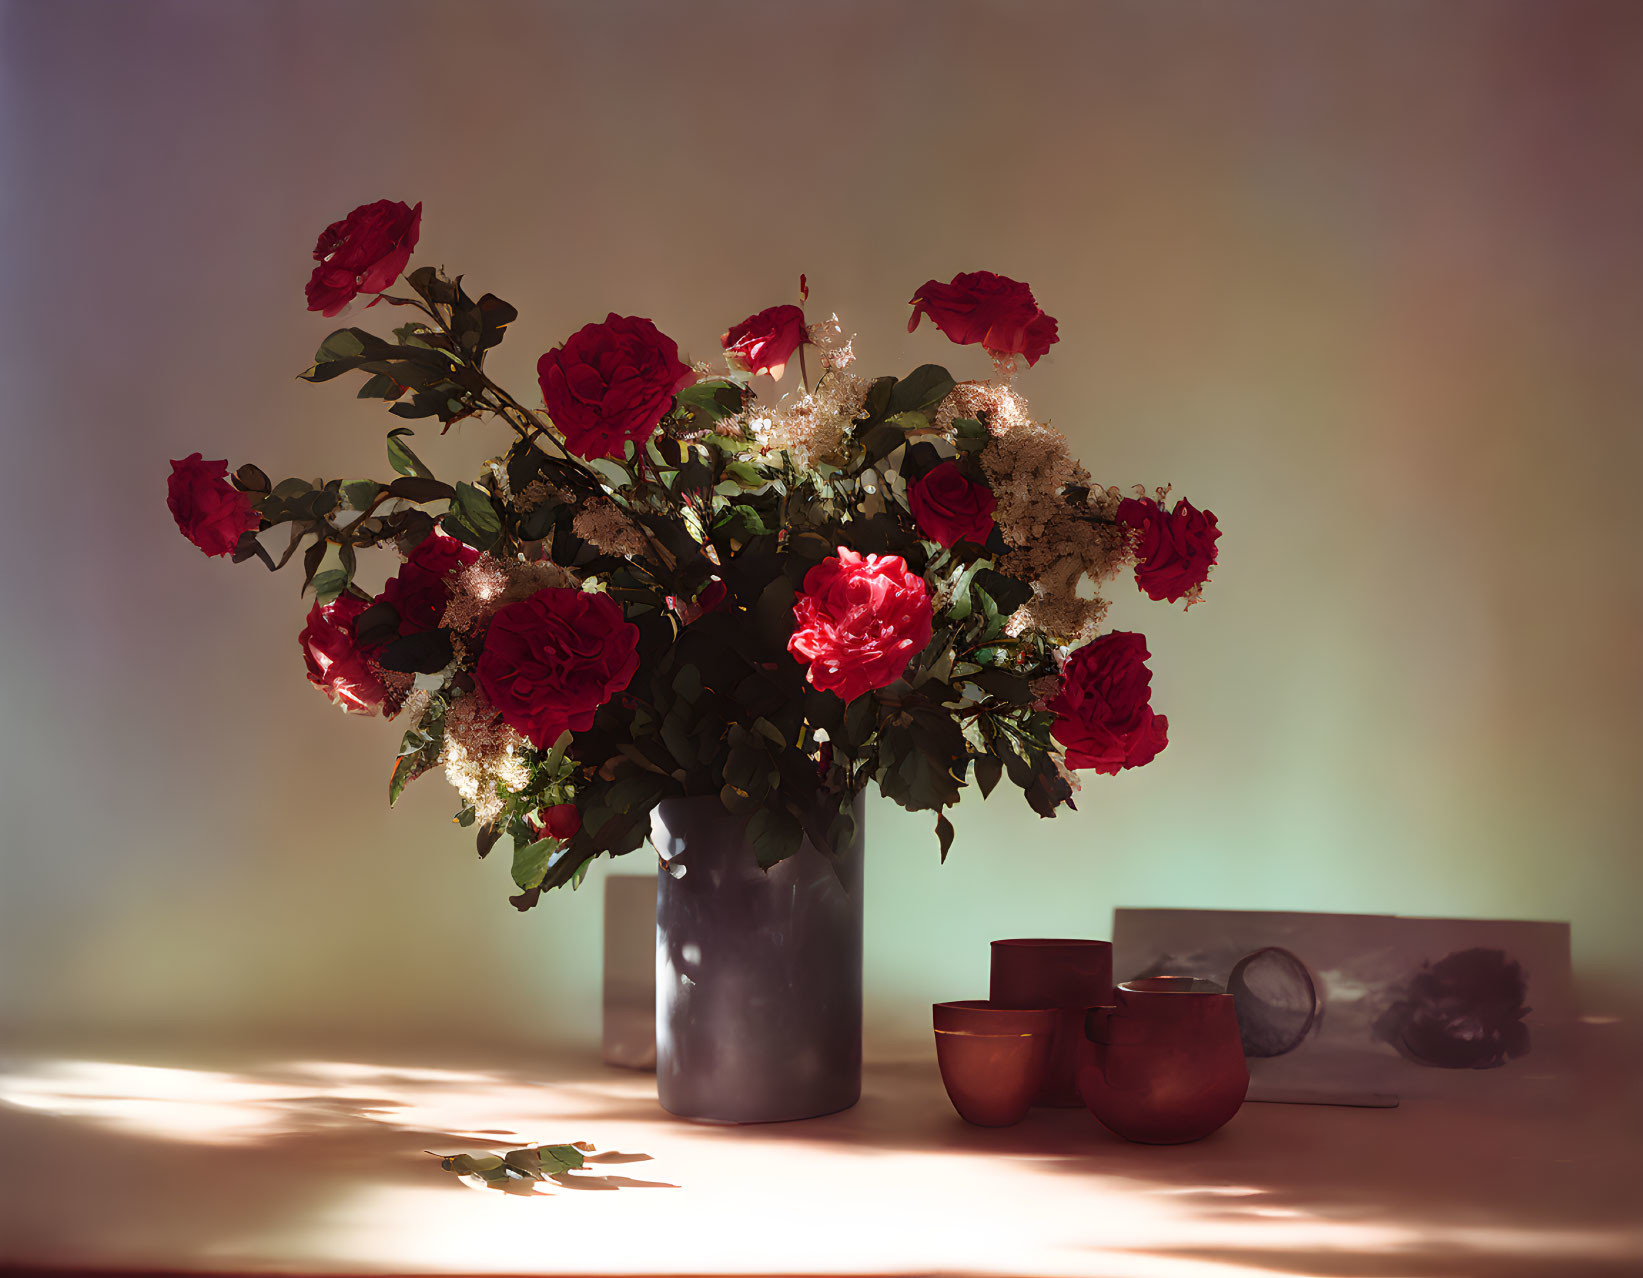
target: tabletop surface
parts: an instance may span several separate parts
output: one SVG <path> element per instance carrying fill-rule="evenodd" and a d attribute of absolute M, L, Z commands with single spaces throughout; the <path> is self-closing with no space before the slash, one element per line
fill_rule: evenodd
<path fill-rule="evenodd" d="M 1409 1102 L 1394 1110 L 1250 1103 L 1221 1133 L 1194 1145 L 1152 1148 L 1119 1141 L 1081 1111 L 1038 1110 L 1012 1129 L 981 1129 L 964 1124 L 948 1105 L 932 1058 L 868 1065 L 861 1104 L 836 1116 L 796 1123 L 739 1127 L 683 1123 L 658 1109 L 653 1078 L 577 1058 L 439 1063 L 403 1053 L 257 1054 L 243 1051 L 8 1052 L 0 1078 L 0 1266 L 253 1273 L 964 1273 L 1186 1278 L 1234 1275 L 1562 1275 L 1643 1273 L 1643 1111 L 1635 1073 L 1597 1045 L 1601 1068 L 1527 1099 L 1484 1084 L 1475 1103 Z M 578 1141 L 648 1159 L 589 1163 L 571 1188 L 544 1181 L 526 1195 L 468 1186 L 428 1155 Z"/>

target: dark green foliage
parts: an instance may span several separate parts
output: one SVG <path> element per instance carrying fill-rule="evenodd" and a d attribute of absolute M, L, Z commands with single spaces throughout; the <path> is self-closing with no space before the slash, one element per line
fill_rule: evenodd
<path fill-rule="evenodd" d="M 391 480 L 271 481 L 257 466 L 240 466 L 233 483 L 253 498 L 262 527 L 242 538 L 233 555 L 279 568 L 301 549 L 305 585 L 322 601 L 364 595 L 354 580 L 360 549 L 391 543 L 407 555 L 435 528 L 502 561 L 547 559 L 612 597 L 639 632 L 639 668 L 624 691 L 596 709 L 591 726 L 523 756 L 526 772 L 456 814 L 483 856 L 508 836 L 515 907 L 528 910 L 546 890 L 580 884 L 594 858 L 630 854 L 645 843 L 652 809 L 664 797 L 712 795 L 748 820 L 748 838 L 762 866 L 776 865 L 809 841 L 830 854 L 854 839 L 853 798 L 871 782 L 905 808 L 932 813 L 943 860 L 955 837 L 948 813 L 971 775 L 985 796 L 1006 774 L 1043 816 L 1071 803 L 1032 684 L 1055 669 L 1055 652 L 1042 635 L 1009 636 L 1007 620 L 1031 595 L 1030 585 L 1001 571 L 1003 543 L 942 549 L 922 537 L 906 504 L 907 485 L 953 456 L 976 480 L 989 435 L 982 421 L 960 418 L 944 437 L 932 424 L 955 381 L 937 364 L 873 382 L 839 456 L 801 465 L 742 436 L 752 392 L 739 376 L 701 381 L 679 391 L 654 437 L 621 460 L 581 461 L 567 453 L 549 425 L 490 380 L 483 363 L 518 316 L 492 293 L 470 299 L 460 279 L 423 267 L 406 277 L 413 296 L 383 299 L 414 314 L 386 339 L 354 326 L 330 333 L 302 377 L 315 383 L 361 373 L 358 397 L 383 401 L 395 417 L 452 423 L 478 413 L 503 417 L 518 438 L 473 482 L 443 483 L 411 446 L 408 426 L 386 432 Z M 936 604 L 932 641 L 895 683 L 849 702 L 815 688 L 788 650 L 795 600 L 812 568 L 842 548 L 901 557 L 926 580 Z M 405 732 L 389 784 L 389 802 L 441 759 L 451 704 L 473 692 L 484 630 L 400 632 L 397 610 L 379 599 L 354 620 L 354 636 L 384 672 L 419 676 L 419 686 L 440 685 Z M 446 1167 L 493 1181 L 541 1171 L 541 1151 L 518 1151 L 494 1160 L 444 1159 Z M 564 840 L 545 834 L 540 814 L 573 803 L 581 826 Z M 625 542 L 606 549 L 586 538 L 609 539 L 587 515 L 625 525 Z"/>

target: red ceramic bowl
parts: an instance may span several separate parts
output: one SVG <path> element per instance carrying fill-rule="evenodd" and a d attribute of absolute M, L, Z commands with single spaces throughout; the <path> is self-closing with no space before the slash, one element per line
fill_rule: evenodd
<path fill-rule="evenodd" d="M 932 1004 L 938 1061 L 944 1085 L 957 1112 L 967 1121 L 980 1126 L 1006 1126 L 1021 1121 L 1043 1085 L 1056 1035 L 1058 1014 L 1055 1008 L 1003 1008 L 981 999 Z"/>

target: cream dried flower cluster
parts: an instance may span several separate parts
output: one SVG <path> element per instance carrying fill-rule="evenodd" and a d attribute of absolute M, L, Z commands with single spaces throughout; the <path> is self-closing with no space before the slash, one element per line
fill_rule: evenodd
<path fill-rule="evenodd" d="M 1110 605 L 1098 592 L 1131 560 L 1131 536 L 1124 526 L 1113 521 L 1116 506 L 1102 489 L 1092 488 L 1089 473 L 1070 455 L 1064 435 L 1032 417 L 1024 398 L 1005 382 L 967 382 L 956 386 L 937 408 L 933 425 L 949 436 L 961 418 L 984 421 L 990 438 L 979 459 L 996 503 L 994 518 L 1008 549 L 999 568 L 1032 584 L 1033 596 L 1010 617 L 1008 632 L 1019 636 L 1035 629 L 1067 643 L 1084 642 L 1096 634 Z"/>
<path fill-rule="evenodd" d="M 869 382 L 841 369 L 826 372 L 812 391 L 787 397 L 771 408 L 740 414 L 733 421 L 737 432 L 757 442 L 762 453 L 786 453 L 797 466 L 808 468 L 843 462 L 846 438 L 865 401 Z"/>
<path fill-rule="evenodd" d="M 449 783 L 473 809 L 480 824 L 494 822 L 505 808 L 504 792 L 522 792 L 531 778 L 526 755 L 530 743 L 505 722 L 480 690 L 453 701 L 444 719 L 444 746 L 439 759 Z"/>

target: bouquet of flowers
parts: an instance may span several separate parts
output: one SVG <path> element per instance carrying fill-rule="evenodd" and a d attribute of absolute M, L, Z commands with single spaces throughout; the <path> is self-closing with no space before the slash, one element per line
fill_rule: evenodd
<path fill-rule="evenodd" d="M 548 888 L 578 884 L 595 856 L 635 851 L 659 800 L 717 794 L 768 867 L 810 843 L 825 853 L 850 842 L 855 798 L 871 782 L 905 808 L 933 812 L 943 860 L 954 834 L 947 813 L 971 779 L 986 796 L 1005 774 L 1042 817 L 1071 804 L 1077 770 L 1111 773 L 1150 762 L 1167 744 L 1167 718 L 1153 711 L 1144 637 L 1102 630 L 1105 585 L 1127 568 L 1153 600 L 1197 602 L 1216 556 L 1216 517 L 1160 490 L 1098 487 L 1055 430 L 1034 419 L 1013 382 L 1057 341 L 1057 327 L 1024 284 L 983 271 L 915 290 L 909 332 L 925 318 L 956 344 L 979 344 L 994 358 L 993 378 L 960 382 L 934 363 L 900 377 L 862 377 L 837 319 L 810 323 L 800 302 L 765 308 L 725 331 L 718 365 L 690 364 L 648 318 L 608 314 L 539 358 L 540 409 L 495 382 L 485 363 L 518 315 L 506 302 L 430 265 L 407 271 L 422 211 L 385 199 L 356 209 L 319 236 L 307 305 L 330 318 L 367 297 L 408 315 L 388 338 L 351 325 L 327 335 L 304 379 L 317 383 L 362 373 L 358 397 L 384 401 L 397 422 L 386 438 L 393 479 L 271 480 L 257 467 L 191 457 L 172 463 L 168 504 L 183 534 L 206 554 L 282 567 L 298 555 L 313 603 L 299 639 L 309 681 L 345 711 L 401 718 L 407 728 L 387 786 L 390 804 L 419 775 L 441 767 L 463 801 L 456 823 L 476 828 L 480 856 L 509 835 L 521 910 Z M 513 439 L 470 483 L 439 480 L 412 447 L 410 421 L 435 420 L 442 428 L 479 416 L 501 422 Z M 355 580 L 362 551 L 394 549 L 398 568 L 374 594 Z M 798 385 L 777 394 L 795 362 Z"/>

